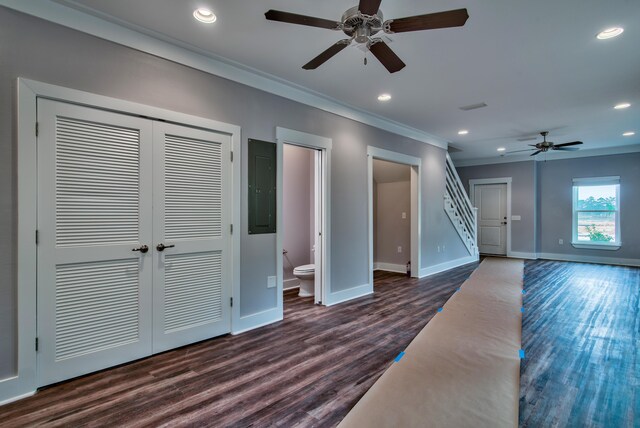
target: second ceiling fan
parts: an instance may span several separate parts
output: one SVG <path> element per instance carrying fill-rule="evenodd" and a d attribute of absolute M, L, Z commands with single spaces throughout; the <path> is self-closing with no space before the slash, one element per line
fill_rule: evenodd
<path fill-rule="evenodd" d="M 535 151 L 529 156 L 534 156 L 540 153 L 545 153 L 550 150 L 569 151 L 575 151 L 580 149 L 572 146 L 580 145 L 584 143 L 580 141 L 567 142 L 569 143 L 556 144 L 553 142 L 545 140 L 549 133 L 548 131 L 544 131 L 539 134 L 543 136 L 543 142 L 528 145 L 534 148 L 507 152 L 504 154 L 510 154 L 520 152 L 531 151 Z"/>
<path fill-rule="evenodd" d="M 364 45 L 385 67 L 391 74 L 405 68 L 405 63 L 395 54 L 381 37 L 373 37 L 381 31 L 388 34 L 463 26 L 469 17 L 466 9 L 460 9 L 389 20 L 384 21 L 383 15 L 379 8 L 382 0 L 360 0 L 359 5 L 348 9 L 342 16 L 341 21 L 336 21 L 274 10 L 269 10 L 264 16 L 269 20 L 316 27 L 339 31 L 343 31 L 349 38 L 340 40 L 307 63 L 302 68 L 307 70 L 315 69 L 354 42 Z"/>

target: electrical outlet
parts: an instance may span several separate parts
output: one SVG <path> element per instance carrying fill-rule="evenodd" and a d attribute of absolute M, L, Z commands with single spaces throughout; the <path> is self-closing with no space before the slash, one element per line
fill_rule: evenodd
<path fill-rule="evenodd" d="M 402 212 L 402 219 L 406 219 L 407 215 L 406 217 L 406 212 Z"/>
<path fill-rule="evenodd" d="M 268 276 L 267 279 L 267 288 L 275 288 L 276 286 L 276 276 Z"/>
<path fill-rule="evenodd" d="M 400 253 L 402 253 L 402 247 L 400 246 L 397 247 L 397 252 Z"/>
<path fill-rule="evenodd" d="M 437 248 L 437 252 L 440 253 L 440 247 L 438 244 Z"/>
<path fill-rule="evenodd" d="M 563 239 L 559 239 L 558 241 L 559 245 L 563 245 Z"/>

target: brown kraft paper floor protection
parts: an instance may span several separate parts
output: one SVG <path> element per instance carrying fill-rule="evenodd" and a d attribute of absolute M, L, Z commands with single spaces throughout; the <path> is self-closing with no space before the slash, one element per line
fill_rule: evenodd
<path fill-rule="evenodd" d="M 487 258 L 416 337 L 404 351 L 405 355 L 391 366 L 359 401 L 340 424 L 339 428 L 384 427 L 518 427 L 518 417 L 520 357 L 522 330 L 522 296 L 524 263 L 520 259 Z"/>

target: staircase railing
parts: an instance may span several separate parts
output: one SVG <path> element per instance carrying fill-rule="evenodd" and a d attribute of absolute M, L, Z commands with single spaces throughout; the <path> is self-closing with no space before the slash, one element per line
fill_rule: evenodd
<path fill-rule="evenodd" d="M 470 200 L 458 175 L 454 165 L 448 153 L 446 155 L 446 188 L 444 198 L 444 205 L 445 211 L 450 219 L 463 242 L 472 256 L 478 256 L 477 239 L 477 208 L 473 207 Z"/>

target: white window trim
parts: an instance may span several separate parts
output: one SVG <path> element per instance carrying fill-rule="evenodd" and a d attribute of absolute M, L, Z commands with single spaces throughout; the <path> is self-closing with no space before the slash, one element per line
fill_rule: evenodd
<path fill-rule="evenodd" d="M 573 179 L 572 196 L 572 247 L 582 249 L 619 250 L 622 244 L 620 233 L 620 176 L 611 176 L 609 177 L 600 177 L 578 178 Z M 576 210 L 576 204 L 578 197 L 578 187 L 583 186 L 601 186 L 603 185 L 616 185 L 616 202 L 615 219 L 616 229 L 615 231 L 616 241 L 607 243 L 595 243 L 579 241 L 577 235 L 578 217 L 578 213 L 586 211 L 593 212 L 598 210 Z M 604 210 L 601 212 L 613 212 L 608 210 Z"/>

